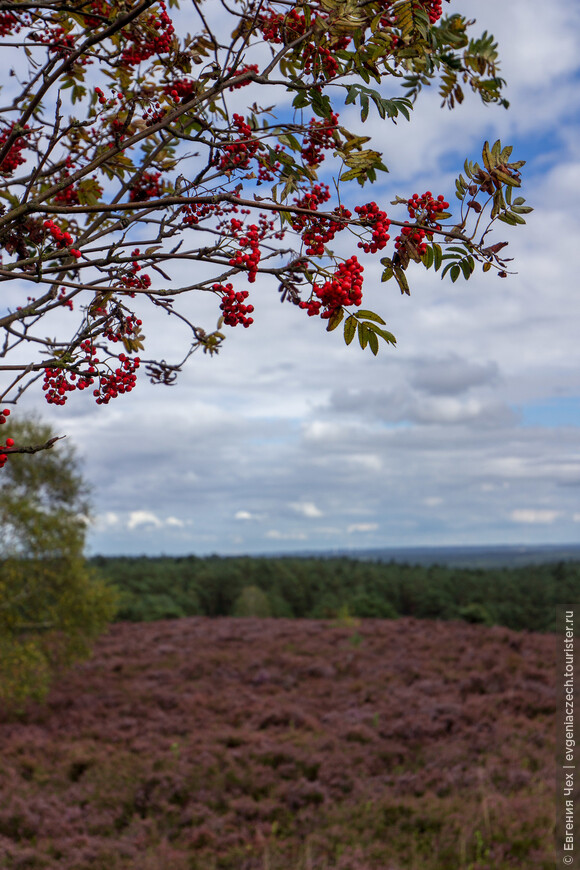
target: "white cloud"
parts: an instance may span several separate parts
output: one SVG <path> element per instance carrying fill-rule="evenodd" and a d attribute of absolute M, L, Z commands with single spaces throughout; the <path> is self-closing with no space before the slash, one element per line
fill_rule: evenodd
<path fill-rule="evenodd" d="M 117 526 L 120 521 L 119 516 L 115 512 L 109 511 L 98 515 L 95 518 L 95 526 L 100 529 L 104 529 Z"/>
<path fill-rule="evenodd" d="M 302 532 L 283 532 L 273 529 L 275 530 L 269 530 L 266 534 L 266 538 L 274 540 L 298 540 L 302 541 L 307 539 L 307 535 Z"/>
<path fill-rule="evenodd" d="M 171 527 L 182 528 L 186 525 L 181 519 L 171 516 L 165 520 L 165 524 Z"/>
<path fill-rule="evenodd" d="M 136 511 L 132 511 L 129 516 L 127 527 L 129 530 L 133 530 L 141 526 L 149 526 L 151 525 L 157 528 L 161 528 L 163 524 L 161 520 L 151 511 L 141 510 Z"/>
<path fill-rule="evenodd" d="M 318 509 L 313 502 L 294 502 L 289 505 L 295 512 L 307 518 L 314 519 L 322 517 L 324 515 L 322 511 Z"/>
<path fill-rule="evenodd" d="M 559 511 L 553 510 L 516 509 L 512 511 L 510 516 L 513 521 L 518 523 L 533 524 L 553 524 L 559 515 Z"/>
<path fill-rule="evenodd" d="M 377 523 L 359 523 L 357 524 L 352 524 L 348 526 L 347 531 L 348 534 L 359 533 L 367 533 L 375 531 L 379 528 Z"/>

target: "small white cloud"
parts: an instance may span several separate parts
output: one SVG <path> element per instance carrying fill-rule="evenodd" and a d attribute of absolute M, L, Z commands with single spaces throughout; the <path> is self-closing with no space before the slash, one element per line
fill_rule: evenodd
<path fill-rule="evenodd" d="M 378 523 L 360 523 L 356 524 L 352 524 L 348 526 L 347 531 L 348 534 L 357 533 L 362 533 L 375 531 L 378 527 Z"/>
<path fill-rule="evenodd" d="M 311 502 L 295 502 L 290 504 L 290 507 L 298 513 L 307 518 L 319 518 L 323 516 L 323 513 Z"/>
<path fill-rule="evenodd" d="M 580 522 L 580 513 L 574 513 L 572 518 L 574 522 Z"/>
<path fill-rule="evenodd" d="M 185 522 L 175 517 L 171 516 L 164 522 L 168 526 L 182 528 L 185 526 Z"/>
<path fill-rule="evenodd" d="M 235 515 L 235 519 L 244 521 L 247 520 L 257 520 L 262 518 L 258 515 L 245 510 L 238 510 Z"/>
<path fill-rule="evenodd" d="M 130 513 L 127 527 L 130 531 L 144 525 L 152 525 L 158 528 L 162 527 L 163 523 L 152 511 L 134 511 Z"/>
<path fill-rule="evenodd" d="M 110 511 L 100 514 L 96 517 L 95 524 L 99 529 L 108 528 L 115 526 L 119 523 L 119 518 L 117 514 Z"/>
<path fill-rule="evenodd" d="M 281 532 L 278 530 L 271 530 L 266 533 L 266 537 L 271 539 L 280 540 L 307 540 L 307 535 L 303 533 L 295 532 L 288 532 L 290 533 Z"/>
<path fill-rule="evenodd" d="M 511 512 L 511 518 L 514 522 L 530 524 L 550 524 L 554 522 L 559 515 L 559 511 L 549 510 L 517 509 Z"/>
<path fill-rule="evenodd" d="M 437 507 L 443 504 L 443 498 L 435 496 L 431 497 L 428 497 L 423 500 L 423 503 L 428 507 Z"/>

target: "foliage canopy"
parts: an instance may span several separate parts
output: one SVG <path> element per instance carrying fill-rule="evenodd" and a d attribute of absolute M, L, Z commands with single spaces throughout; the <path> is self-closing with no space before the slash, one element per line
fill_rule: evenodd
<path fill-rule="evenodd" d="M 61 406 L 73 390 L 90 391 L 99 405 L 133 389 L 140 368 L 156 383 L 171 384 L 192 352 L 218 353 L 228 328 L 253 324 L 248 286 L 258 281 L 279 289 L 280 298 L 323 320 L 330 331 L 341 325 L 347 345 L 355 340 L 376 355 L 381 342 L 396 343 L 382 316 L 363 307 L 364 266 L 369 257 L 381 255 L 382 281 L 393 280 L 403 294 L 410 294 L 409 267 L 414 263 L 458 281 L 479 268 L 506 277 L 505 242 L 488 244 L 487 232 L 499 221 L 516 226 L 530 208 L 515 194 L 523 161 L 512 160 L 510 146 L 484 144 L 481 163 L 466 162 L 456 184 L 459 211 L 453 216 L 442 194 L 402 194 L 387 208 L 363 195 L 352 211 L 343 203 L 354 182 L 362 189 L 388 169 L 369 137 L 347 127 L 338 111 L 350 118 L 356 105 L 362 122 L 377 115 L 385 125 L 407 122 L 422 89 L 437 81 L 443 106 L 454 107 L 471 90 L 485 103 L 505 106 L 496 43 L 491 35 L 472 36 L 471 22 L 457 12 L 444 17 L 441 0 L 233 0 L 214 3 L 142 0 L 46 0 L 41 4 L 0 2 L 0 30 L 5 58 L 14 66 L 0 109 L 0 279 L 14 289 L 0 315 L 2 331 L 0 403 L 14 402 L 35 381 L 42 380 L 47 401 Z M 144 358 L 150 306 L 177 319 L 188 333 L 181 355 L 171 360 Z M 194 292 L 214 295 L 218 316 L 216 328 L 198 325 L 186 301 Z M 7 444 L 0 457 L 22 448 Z M 339 251 L 330 246 L 340 236 Z"/>
<path fill-rule="evenodd" d="M 25 456 L 14 456 L 6 467 L 0 494 L 0 526 L 3 530 L 0 545 L 0 703 L 17 706 L 29 696 L 42 697 L 48 689 L 53 674 L 56 669 L 88 654 L 91 640 L 101 632 L 115 612 L 115 597 L 110 587 L 97 578 L 84 561 L 83 552 L 89 508 L 86 487 L 79 472 L 73 448 L 66 445 L 58 451 L 46 450 L 31 459 Z M 8 424 L 10 434 L 20 443 L 41 443 L 51 438 L 50 428 L 34 421 L 22 420 Z"/>

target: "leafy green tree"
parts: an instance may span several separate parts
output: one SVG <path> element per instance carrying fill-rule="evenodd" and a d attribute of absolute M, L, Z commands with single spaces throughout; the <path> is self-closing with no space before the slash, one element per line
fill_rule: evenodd
<path fill-rule="evenodd" d="M 16 454 L 6 466 L 0 490 L 0 526 L 2 530 L 0 545 L 0 703 L 19 706 L 28 697 L 42 697 L 48 689 L 52 677 L 57 669 L 87 655 L 92 641 L 115 614 L 115 593 L 86 566 L 83 551 L 89 515 L 88 491 L 80 473 L 74 449 L 66 441 L 54 449 L 44 450 L 31 458 Z M 45 443 L 54 437 L 49 427 L 34 420 L 22 420 L 6 425 L 9 436 L 26 443 Z"/>
<path fill-rule="evenodd" d="M 269 600 L 265 592 L 255 585 L 251 585 L 243 588 L 234 605 L 233 610 L 233 615 L 237 617 L 248 617 L 265 618 L 271 616 L 271 610 Z"/>
<path fill-rule="evenodd" d="M 510 146 L 483 144 L 481 163 L 466 160 L 455 187 L 458 204 L 453 215 L 443 193 L 400 194 L 389 204 L 351 195 L 388 170 L 381 154 L 357 124 L 351 131 L 340 116 L 344 106 L 359 107 L 361 125 L 373 114 L 387 124 L 407 122 L 425 85 L 438 85 L 443 105 L 452 109 L 470 90 L 485 103 L 506 106 L 496 44 L 491 35 L 473 36 L 471 22 L 457 11 L 444 15 L 442 0 L 193 0 L 182 8 L 179 0 L 46 0 L 41 3 L 0 3 L 0 37 L 6 65 L 15 67 L 9 91 L 0 108 L 0 280 L 22 295 L 19 303 L 0 311 L 0 330 L 4 331 L 0 406 L 17 399 L 35 381 L 42 380 L 46 400 L 61 406 L 73 390 L 85 391 L 103 405 L 134 388 L 140 368 L 156 383 L 171 384 L 193 351 L 219 352 L 228 328 L 253 324 L 250 290 L 257 279 L 333 331 L 341 325 L 345 341 L 377 353 L 381 342 L 396 343 L 382 316 L 363 306 L 364 270 L 378 254 L 383 276 L 409 295 L 413 269 L 425 267 L 454 282 L 478 270 L 507 277 L 506 241 L 488 242 L 490 227 L 522 224 L 529 209 L 519 195 L 522 161 L 512 159 Z M 146 358 L 146 334 L 152 310 L 165 312 L 185 331 L 182 351 L 172 360 Z M 186 296 L 214 297 L 218 324 L 201 326 Z M 0 452 L 2 458 L 29 445 L 6 444 Z M 346 243 L 332 248 L 339 235 Z"/>

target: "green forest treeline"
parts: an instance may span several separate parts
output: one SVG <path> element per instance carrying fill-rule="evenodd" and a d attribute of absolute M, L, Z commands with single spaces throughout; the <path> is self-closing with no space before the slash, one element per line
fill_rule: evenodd
<path fill-rule="evenodd" d="M 563 604 L 570 606 L 580 600 L 580 562 L 563 562 L 515 568 L 472 569 L 362 561 L 347 558 L 261 557 L 96 557 L 89 560 L 100 574 L 121 592 L 117 620 L 143 621 L 199 615 L 210 616 L 263 616 L 298 618 L 335 618 L 343 616 L 389 618 L 405 616 L 503 625 L 514 629 L 547 632 L 555 632 L 557 607 Z"/>

